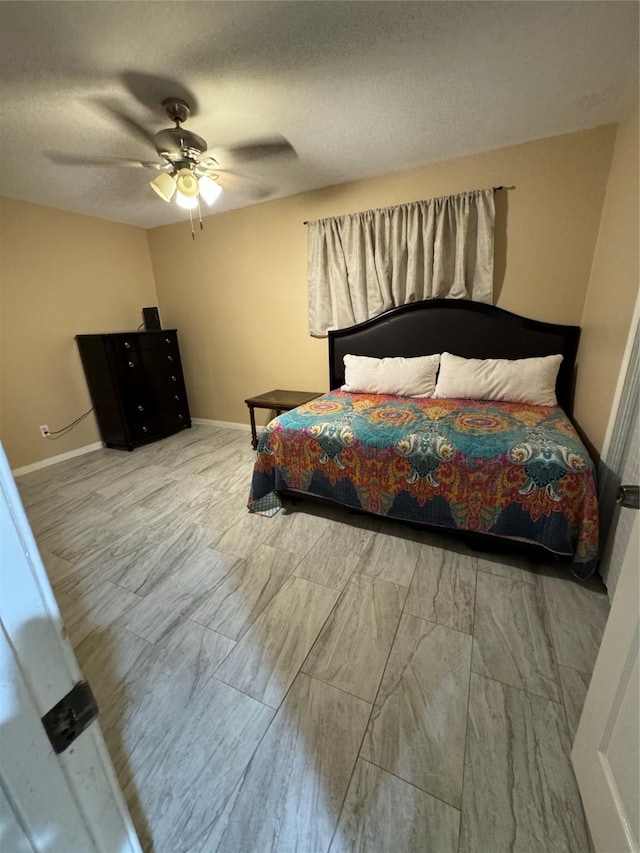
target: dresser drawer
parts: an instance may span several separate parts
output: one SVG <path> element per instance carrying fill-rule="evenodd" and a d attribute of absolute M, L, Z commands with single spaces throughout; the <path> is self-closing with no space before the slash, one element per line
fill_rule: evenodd
<path fill-rule="evenodd" d="M 132 439 L 136 442 L 140 442 L 149 439 L 157 438 L 167 434 L 165 418 L 159 415 L 131 422 L 129 422 L 129 427 Z"/>
<path fill-rule="evenodd" d="M 144 422 L 151 418 L 156 418 L 162 411 L 163 406 L 157 395 L 153 394 L 149 389 L 142 385 L 139 387 L 135 386 L 123 387 L 121 391 L 123 408 L 127 419 L 131 423 Z"/>
<path fill-rule="evenodd" d="M 173 331 L 160 331 L 156 332 L 142 332 L 127 334 L 112 335 L 111 337 L 116 350 L 123 353 L 134 351 L 158 350 L 166 350 L 170 348 L 177 350 L 177 334 Z"/>
<path fill-rule="evenodd" d="M 188 410 L 184 409 L 177 409 L 174 411 L 166 410 L 164 414 L 164 420 L 166 425 L 169 430 L 174 431 L 181 428 L 186 428 L 191 426 L 191 420 Z"/>
<path fill-rule="evenodd" d="M 138 388 L 148 384 L 147 371 L 140 352 L 132 350 L 125 352 L 118 352 L 114 361 L 114 366 L 116 370 L 116 380 L 119 386 L 123 391 L 128 393 L 130 388 Z"/>
<path fill-rule="evenodd" d="M 182 387 L 177 388 L 172 386 L 172 388 L 166 387 L 157 393 L 158 404 L 162 409 L 172 411 L 179 411 L 188 410 L 188 403 L 185 391 Z"/>
<path fill-rule="evenodd" d="M 140 358 L 145 367 L 150 373 L 180 371 L 181 365 L 179 352 L 177 344 L 172 344 L 162 347 L 149 348 L 139 353 Z"/>

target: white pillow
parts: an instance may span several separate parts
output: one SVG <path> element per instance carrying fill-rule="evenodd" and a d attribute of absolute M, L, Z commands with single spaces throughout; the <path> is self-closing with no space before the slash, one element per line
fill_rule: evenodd
<path fill-rule="evenodd" d="M 409 358 L 377 358 L 347 354 L 344 358 L 345 374 L 345 384 L 341 386 L 341 390 L 354 393 L 390 394 L 414 397 L 433 397 L 440 358 L 440 354 Z"/>
<path fill-rule="evenodd" d="M 440 370 L 434 395 L 435 398 L 457 398 L 514 402 L 546 406 L 557 406 L 555 390 L 556 380 L 563 355 L 511 360 L 503 359 L 466 359 L 445 352 L 441 354 Z"/>

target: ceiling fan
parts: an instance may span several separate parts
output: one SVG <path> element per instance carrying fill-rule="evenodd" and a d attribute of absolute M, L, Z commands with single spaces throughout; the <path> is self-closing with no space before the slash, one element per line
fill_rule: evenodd
<path fill-rule="evenodd" d="M 94 165 L 135 166 L 151 169 L 160 172 L 150 183 L 151 188 L 168 204 L 174 199 L 179 206 L 189 211 L 193 236 L 193 212 L 197 211 L 201 230 L 203 226 L 200 205 L 201 199 L 211 206 L 220 195 L 223 189 L 218 182 L 221 175 L 238 175 L 234 170 L 222 167 L 212 155 L 205 156 L 209 146 L 204 138 L 182 126 L 191 114 L 190 104 L 184 99 L 179 97 L 168 97 L 161 102 L 168 117 L 176 125 L 152 134 L 134 119 L 108 102 L 97 102 L 100 107 L 118 120 L 125 129 L 153 147 L 160 160 L 153 161 L 128 159 L 120 157 L 86 157 L 49 152 L 48 156 L 55 162 L 67 165 Z M 295 148 L 281 137 L 252 144 L 226 149 L 226 153 L 240 163 L 281 154 L 295 155 Z"/>

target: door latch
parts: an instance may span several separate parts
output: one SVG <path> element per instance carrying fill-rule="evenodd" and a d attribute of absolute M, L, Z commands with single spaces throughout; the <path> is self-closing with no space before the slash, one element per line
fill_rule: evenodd
<path fill-rule="evenodd" d="M 48 737 L 56 754 L 62 753 L 98 716 L 98 707 L 88 682 L 80 681 L 54 706 L 42 717 L 42 722 Z"/>
<path fill-rule="evenodd" d="M 640 509 L 640 486 L 636 485 L 620 485 L 617 497 L 617 503 L 625 508 Z"/>

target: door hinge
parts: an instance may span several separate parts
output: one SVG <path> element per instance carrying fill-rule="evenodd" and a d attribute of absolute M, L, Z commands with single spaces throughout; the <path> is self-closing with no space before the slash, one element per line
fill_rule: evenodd
<path fill-rule="evenodd" d="M 88 682 L 80 681 L 54 706 L 42 717 L 42 722 L 54 751 L 58 754 L 62 753 L 98 716 L 98 707 Z"/>

